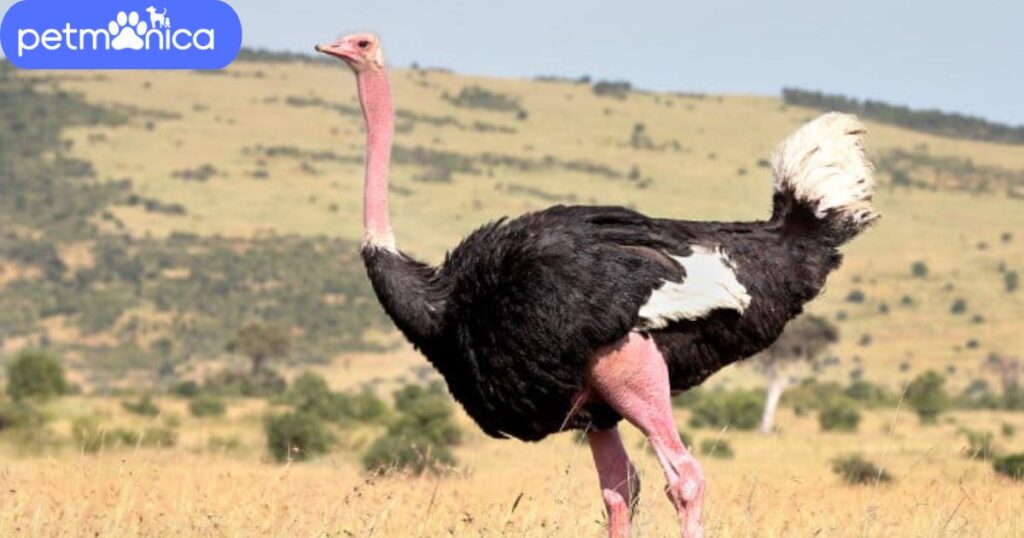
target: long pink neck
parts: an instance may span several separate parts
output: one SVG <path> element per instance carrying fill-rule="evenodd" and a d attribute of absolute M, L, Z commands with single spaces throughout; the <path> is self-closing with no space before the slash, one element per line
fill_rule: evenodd
<path fill-rule="evenodd" d="M 357 76 L 358 88 L 367 128 L 367 141 L 364 190 L 364 241 L 371 246 L 395 250 L 395 240 L 389 223 L 388 206 L 388 172 L 392 147 L 394 112 L 387 72 L 382 68 L 377 70 L 359 72 Z"/>

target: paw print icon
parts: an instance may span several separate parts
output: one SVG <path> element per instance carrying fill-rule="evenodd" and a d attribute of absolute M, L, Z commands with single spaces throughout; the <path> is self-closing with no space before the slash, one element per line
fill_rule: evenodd
<path fill-rule="evenodd" d="M 111 44 L 111 48 L 115 50 L 140 50 L 144 48 L 144 44 L 143 37 L 149 28 L 145 21 L 141 20 L 137 12 L 133 11 L 129 13 L 120 10 L 115 19 L 110 21 L 108 25 L 108 32 L 112 37 Z"/>

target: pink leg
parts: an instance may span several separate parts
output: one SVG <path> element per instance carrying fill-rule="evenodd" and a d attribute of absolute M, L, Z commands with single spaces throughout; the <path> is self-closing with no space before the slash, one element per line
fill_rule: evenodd
<path fill-rule="evenodd" d="M 639 477 L 629 459 L 617 429 L 613 428 L 608 430 L 588 432 L 588 439 L 598 472 L 602 494 L 608 514 L 609 538 L 626 538 L 629 533 L 630 514 L 635 507 L 639 492 Z"/>
<path fill-rule="evenodd" d="M 664 471 L 667 481 L 666 493 L 678 512 L 684 538 L 699 538 L 703 537 L 702 510 L 705 485 L 703 471 L 681 441 L 673 420 L 667 364 L 651 338 L 631 333 L 627 339 L 598 353 L 590 362 L 589 379 L 591 386 L 603 400 L 644 433 L 650 442 Z"/>

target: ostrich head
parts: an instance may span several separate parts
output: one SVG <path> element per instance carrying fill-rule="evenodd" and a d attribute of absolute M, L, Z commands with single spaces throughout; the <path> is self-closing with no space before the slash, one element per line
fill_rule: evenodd
<path fill-rule="evenodd" d="M 373 33 L 355 33 L 343 37 L 331 44 L 317 45 L 315 50 L 344 60 L 356 73 L 381 70 L 385 65 L 384 57 L 379 38 Z"/>

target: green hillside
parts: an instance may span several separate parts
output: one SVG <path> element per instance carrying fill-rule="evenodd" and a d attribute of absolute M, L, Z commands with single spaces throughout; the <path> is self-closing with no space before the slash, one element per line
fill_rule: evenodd
<path fill-rule="evenodd" d="M 340 64 L 270 60 L 252 53 L 224 72 L 20 72 L 0 67 L 0 348 L 6 355 L 24 347 L 52 347 L 62 352 L 82 382 L 101 387 L 199 368 L 224 356 L 225 342 L 246 321 L 261 320 L 289 327 L 294 337 L 293 362 L 326 362 L 343 355 L 404 348 L 372 298 L 359 261 L 363 129 L 352 77 Z M 726 96 L 641 92 L 626 86 L 575 81 L 490 79 L 436 71 L 401 69 L 392 74 L 398 116 L 392 187 L 393 220 L 401 247 L 433 261 L 481 222 L 559 203 L 620 203 L 660 217 L 732 220 L 765 217 L 772 187 L 766 161 L 774 144 L 819 111 L 763 96 Z M 1016 288 L 1024 259 L 1024 146 L 917 131 L 869 120 L 868 148 L 879 169 L 881 223 L 847 249 L 847 261 L 811 310 L 837 321 L 843 335 L 827 375 L 843 379 L 861 376 L 894 385 L 927 368 L 949 371 L 957 384 L 969 383 L 988 353 L 1024 351 L 1024 293 Z M 743 380 L 748 373 L 741 369 L 715 379 Z"/>

